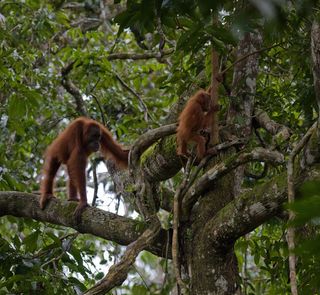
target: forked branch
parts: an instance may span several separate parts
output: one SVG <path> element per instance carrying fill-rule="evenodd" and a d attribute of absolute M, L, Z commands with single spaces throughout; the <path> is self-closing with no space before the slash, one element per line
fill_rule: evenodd
<path fill-rule="evenodd" d="M 201 177 L 190 187 L 183 200 L 182 205 L 182 216 L 183 220 L 187 220 L 191 209 L 198 199 L 206 190 L 210 189 L 216 181 L 239 166 L 249 162 L 254 161 L 268 162 L 276 164 L 284 164 L 284 155 L 276 151 L 271 151 L 267 149 L 261 148 L 256 148 L 250 152 L 242 152 L 233 156 L 225 161 L 217 164 L 211 169 Z"/>

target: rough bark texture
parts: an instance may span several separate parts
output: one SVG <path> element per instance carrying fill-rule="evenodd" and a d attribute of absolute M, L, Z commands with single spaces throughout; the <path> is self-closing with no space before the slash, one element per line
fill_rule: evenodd
<path fill-rule="evenodd" d="M 111 267 L 106 277 L 97 284 L 92 288 L 88 290 L 85 294 L 90 295 L 102 295 L 109 291 L 116 286 L 120 286 L 125 280 L 129 271 L 136 259 L 136 258 L 141 251 L 146 249 L 153 241 L 157 236 L 161 228 L 160 222 L 155 222 L 149 226 L 138 239 L 129 245 L 126 250 L 120 261 Z"/>
<path fill-rule="evenodd" d="M 233 125 L 235 134 L 240 138 L 246 138 L 251 135 L 252 127 L 252 119 L 254 108 L 254 97 L 256 90 L 256 83 L 258 72 L 258 62 L 259 54 L 253 54 L 235 65 L 231 94 L 230 106 L 227 119 L 228 123 Z M 241 57 L 258 51 L 261 47 L 262 39 L 260 33 L 247 33 L 239 44 L 237 54 L 237 59 L 241 59 Z M 244 176 L 244 165 L 235 171 L 235 185 L 233 186 L 235 195 L 239 194 Z"/>
<path fill-rule="evenodd" d="M 75 224 L 72 214 L 76 206 L 76 202 L 70 202 L 65 200 L 55 199 L 50 200 L 45 210 L 41 210 L 39 206 L 39 197 L 36 195 L 18 192 L 0 192 L 0 216 L 10 215 L 20 217 L 32 218 L 39 221 L 48 222 L 55 224 L 73 228 L 82 233 L 88 233 L 103 238 L 107 240 L 111 240 L 121 245 L 128 245 L 136 240 L 143 232 L 145 226 L 140 222 L 92 207 L 87 207 L 82 216 L 82 220 L 80 224 Z M 146 249 L 157 255 L 166 256 L 166 246 L 163 241 L 167 241 L 167 234 L 163 229 L 159 234 L 157 240 L 150 246 Z"/>

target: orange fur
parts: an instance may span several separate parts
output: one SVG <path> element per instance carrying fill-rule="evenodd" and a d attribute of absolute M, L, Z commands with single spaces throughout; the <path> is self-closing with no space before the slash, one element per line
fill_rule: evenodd
<path fill-rule="evenodd" d="M 112 137 L 112 135 L 108 129 L 96 121 L 84 117 L 80 117 L 69 124 L 65 130 L 61 132 L 48 148 L 45 154 L 45 161 L 43 171 L 43 177 L 41 185 L 40 208 L 44 209 L 48 199 L 54 198 L 53 191 L 53 185 L 55 176 L 61 164 L 66 164 L 69 177 L 69 200 L 80 201 L 74 213 L 75 217 L 79 222 L 83 209 L 87 206 L 86 185 L 86 178 L 85 171 L 87 163 L 87 159 L 90 154 L 100 149 L 105 156 L 114 160 L 120 168 L 126 168 L 128 165 L 128 151 L 123 149 Z"/>
<path fill-rule="evenodd" d="M 179 117 L 179 124 L 176 135 L 177 139 L 177 155 L 188 155 L 187 148 L 187 144 L 190 142 L 195 142 L 197 145 L 197 157 L 200 159 L 204 157 L 206 153 L 206 139 L 199 133 L 203 130 L 207 130 L 211 125 L 212 115 L 217 109 L 212 108 L 211 102 L 211 98 L 209 93 L 203 90 L 199 90 L 194 96 L 190 98 L 185 107 L 181 113 Z"/>

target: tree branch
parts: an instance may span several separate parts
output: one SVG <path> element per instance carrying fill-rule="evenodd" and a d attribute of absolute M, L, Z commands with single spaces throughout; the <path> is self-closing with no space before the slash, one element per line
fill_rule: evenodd
<path fill-rule="evenodd" d="M 119 262 L 111 267 L 108 273 L 105 278 L 93 287 L 84 294 L 91 295 L 99 295 L 105 294 L 116 286 L 120 286 L 125 280 L 132 265 L 135 261 L 139 253 L 152 243 L 158 234 L 161 228 L 161 226 L 159 222 L 156 221 L 147 228 L 139 238 L 128 246 L 123 256 Z"/>
<path fill-rule="evenodd" d="M 74 98 L 76 103 L 77 109 L 76 107 L 77 111 L 80 115 L 86 116 L 87 114 L 86 110 L 84 106 L 83 98 L 81 93 L 77 86 L 72 82 L 68 76 L 68 75 L 73 68 L 75 62 L 76 61 L 72 62 L 61 70 L 62 78 L 61 83 L 68 93 L 70 93 Z"/>
<path fill-rule="evenodd" d="M 231 157 L 224 162 L 216 164 L 216 165 L 201 177 L 189 189 L 183 200 L 182 205 L 182 216 L 183 220 L 187 220 L 191 209 L 201 195 L 206 191 L 210 189 L 218 179 L 225 175 L 239 166 L 251 161 L 256 161 L 269 162 L 277 164 L 284 164 L 284 156 L 280 153 L 276 151 L 272 151 L 262 148 L 256 148 L 250 152 L 242 152 Z"/>
<path fill-rule="evenodd" d="M 180 241 L 179 233 L 180 211 L 181 201 L 183 196 L 183 192 L 188 183 L 192 161 L 192 157 L 189 157 L 185 169 L 185 174 L 181 183 L 176 190 L 174 197 L 173 206 L 173 222 L 172 220 L 173 225 L 172 248 L 172 259 L 174 270 L 175 277 L 177 282 L 178 294 L 180 295 L 180 293 L 185 294 L 187 293 L 187 287 L 186 283 L 182 280 L 181 273 L 180 249 L 180 245 L 179 241 Z"/>
<path fill-rule="evenodd" d="M 140 222 L 92 207 L 87 208 L 82 215 L 82 220 L 80 224 L 75 224 L 72 214 L 76 206 L 76 203 L 57 199 L 51 199 L 45 210 L 41 210 L 39 206 L 39 196 L 33 194 L 11 191 L 13 192 L 0 192 L 0 216 L 10 215 L 20 217 L 32 218 L 38 221 L 47 222 L 72 228 L 82 233 L 87 233 L 109 240 L 113 241 L 121 245 L 127 245 L 138 239 L 143 232 L 143 224 Z M 162 230 L 154 244 L 150 245 L 145 249 L 159 256 L 165 256 L 166 250 L 166 243 L 167 237 L 166 232 Z"/>
<path fill-rule="evenodd" d="M 218 74 L 223 75 L 233 67 L 237 64 L 241 62 L 249 57 L 253 55 L 258 54 L 276 47 L 280 46 L 283 43 L 277 43 L 279 44 L 275 44 L 268 47 L 262 48 L 258 50 L 251 52 L 240 57 L 234 62 Z"/>
<path fill-rule="evenodd" d="M 141 54 L 133 53 L 114 53 L 110 54 L 107 58 L 109 61 L 114 60 L 120 59 L 123 60 L 127 59 L 136 60 L 142 60 L 155 58 L 157 59 L 162 57 L 168 55 L 172 54 L 174 51 L 174 49 L 167 49 L 169 50 L 164 50 L 162 53 L 158 52 L 149 52 Z"/>
<path fill-rule="evenodd" d="M 287 176 L 288 198 L 288 203 L 291 204 L 295 201 L 294 178 L 294 162 L 295 158 L 307 143 L 317 126 L 317 121 L 312 126 L 298 143 L 294 148 L 290 154 L 287 164 Z M 290 225 L 287 232 L 287 239 L 289 254 L 289 264 L 291 293 L 294 295 L 298 294 L 297 286 L 296 271 L 296 257 L 294 252 L 295 246 L 295 232 L 294 227 Z M 289 210 L 289 222 L 294 220 L 296 214 L 291 210 Z"/>
<path fill-rule="evenodd" d="M 134 95 L 137 98 L 144 109 L 145 113 L 145 119 L 147 120 L 148 115 L 150 119 L 155 123 L 157 123 L 154 117 L 150 113 L 147 106 L 143 100 L 136 91 L 129 86 L 116 72 L 113 72 L 116 78 L 124 88 Z"/>
<path fill-rule="evenodd" d="M 292 133 L 290 129 L 286 126 L 278 123 L 272 120 L 266 112 L 260 109 L 255 109 L 255 115 L 254 120 L 256 124 L 260 127 L 264 129 L 271 134 L 274 135 L 275 140 L 280 139 L 283 141 L 285 141 L 289 139 Z"/>
<path fill-rule="evenodd" d="M 236 239 L 250 232 L 265 222 L 270 218 L 278 213 L 281 209 L 282 205 L 287 199 L 287 193 L 286 172 L 283 172 L 270 181 L 256 187 L 252 190 L 241 195 L 227 205 L 210 221 L 205 226 L 205 232 L 207 232 L 214 244 L 212 247 L 224 245 L 230 246 Z M 319 167 L 311 168 L 305 175 L 301 175 L 295 179 L 295 189 L 297 189 L 303 182 L 311 180 L 320 180 Z"/>
<path fill-rule="evenodd" d="M 203 169 L 209 162 L 213 157 L 214 156 L 209 154 L 204 158 L 201 161 L 197 166 L 197 167 L 193 173 L 189 176 L 189 180 L 188 184 L 184 187 L 182 194 L 182 197 L 187 193 L 189 189 L 195 181 L 197 178 L 199 174 Z M 235 139 L 229 142 L 224 142 L 217 145 L 215 145 L 213 149 L 218 153 L 219 152 L 225 151 L 225 150 L 238 145 L 244 145 L 246 140 L 242 139 Z"/>
<path fill-rule="evenodd" d="M 136 167 L 141 155 L 145 150 L 159 139 L 164 137 L 176 133 L 177 123 L 176 123 L 168 125 L 162 126 L 158 128 L 150 130 L 140 136 L 136 141 L 131 149 L 129 156 L 129 165 L 132 167 Z"/>

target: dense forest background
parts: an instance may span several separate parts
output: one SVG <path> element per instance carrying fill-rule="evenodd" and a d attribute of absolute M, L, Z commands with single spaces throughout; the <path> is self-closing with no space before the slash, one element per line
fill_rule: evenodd
<path fill-rule="evenodd" d="M 135 294 L 177 294 L 189 290 L 190 294 L 241 294 L 282 294 L 291 294 L 287 229 L 295 227 L 296 280 L 299 294 L 319 294 L 320 286 L 319 224 L 320 208 L 320 149 L 317 123 L 320 104 L 320 38 L 318 1 L 304 0 L 295 1 L 275 0 L 236 1 L 144 0 L 113 1 L 105 0 L 71 1 L 57 0 L 1 0 L 0 8 L 0 294 Z M 71 213 L 76 205 L 66 201 L 65 170 L 60 170 L 56 185 L 58 200 L 42 212 L 37 204 L 44 150 L 68 123 L 79 116 L 88 116 L 106 125 L 117 141 L 133 150 L 130 171 L 119 172 L 110 161 L 104 162 L 99 153 L 90 157 L 87 173 L 87 182 L 92 208 L 86 210 L 80 225 L 74 224 Z M 214 79 L 212 60 L 214 51 L 218 57 L 218 72 L 223 73 L 219 87 L 219 105 L 220 144 L 217 156 L 209 157 L 205 163 L 184 163 L 176 154 L 175 123 L 186 100 L 199 88 L 207 89 Z M 183 282 L 179 282 L 171 251 L 174 214 L 173 203 L 180 195 L 181 211 L 178 244 Z M 292 160 L 294 165 L 292 179 L 287 183 L 288 164 Z M 295 192 L 296 202 L 287 206 L 288 193 Z M 297 215 L 294 221 L 289 221 L 288 208 Z"/>

